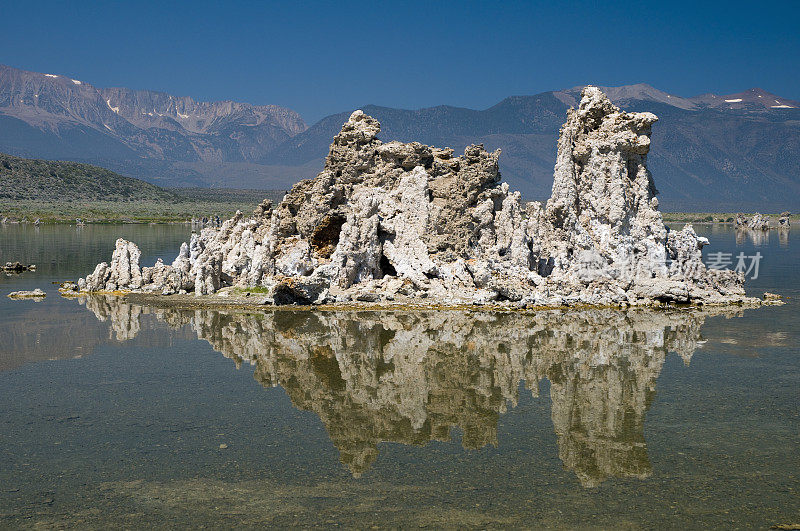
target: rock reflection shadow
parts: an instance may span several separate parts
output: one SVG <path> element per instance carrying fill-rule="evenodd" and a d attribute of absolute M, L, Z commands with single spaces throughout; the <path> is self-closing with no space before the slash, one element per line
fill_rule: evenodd
<path fill-rule="evenodd" d="M 420 446 L 432 441 L 448 441 L 453 427 L 463 430 L 462 445 L 469 450 L 498 444 L 498 417 L 517 404 L 520 382 L 536 397 L 540 380 L 549 379 L 553 422 L 562 463 L 587 487 L 597 486 L 609 477 L 646 477 L 652 474 L 643 431 L 645 416 L 655 394 L 655 384 L 668 352 L 677 352 L 687 365 L 701 338 L 700 329 L 709 312 L 584 310 L 519 313 L 448 311 L 277 311 L 257 313 L 230 311 L 163 309 L 130 304 L 121 299 L 92 296 L 79 299 L 102 321 L 109 320 L 118 338 L 135 337 L 143 314 L 152 314 L 173 328 L 189 325 L 200 339 L 237 363 L 248 362 L 255 366 L 255 377 L 263 386 L 282 386 L 296 408 L 315 412 L 322 421 L 345 466 L 356 476 L 368 470 L 378 455 L 378 443 L 387 441 Z"/>
<path fill-rule="evenodd" d="M 770 242 L 770 236 L 771 232 L 777 233 L 778 241 L 780 247 L 787 247 L 789 243 L 789 237 L 790 231 L 788 227 L 779 227 L 773 231 L 767 230 L 755 230 L 746 228 L 736 227 L 735 236 L 736 245 L 740 246 L 744 244 L 749 240 L 754 247 L 768 246 Z"/>

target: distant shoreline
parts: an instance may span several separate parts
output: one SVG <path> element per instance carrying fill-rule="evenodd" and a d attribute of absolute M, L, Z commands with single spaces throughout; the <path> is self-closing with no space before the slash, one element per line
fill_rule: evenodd
<path fill-rule="evenodd" d="M 167 189 L 179 197 L 177 201 L 148 200 L 138 201 L 93 201 L 63 200 L 57 201 L 0 199 L 0 223 L 15 224 L 23 223 L 34 224 L 38 218 L 40 224 L 76 224 L 78 219 L 87 224 L 169 224 L 190 223 L 193 219 L 212 218 L 218 216 L 221 220 L 230 219 L 238 209 L 247 215 L 251 212 L 265 199 L 269 199 L 276 203 L 284 196 L 286 190 L 247 190 L 225 189 L 171 188 Z"/>
<path fill-rule="evenodd" d="M 740 213 L 750 217 L 757 212 L 751 211 L 738 212 L 662 212 L 662 217 L 665 223 L 681 223 L 704 224 L 727 224 L 734 225 L 737 214 Z M 780 216 L 781 212 L 775 212 L 769 213 L 761 212 L 761 214 L 776 222 Z M 788 217 L 793 223 L 798 217 L 795 213 Z"/>
<path fill-rule="evenodd" d="M 48 202 L 42 201 L 0 201 L 0 223 L 11 224 L 34 224 L 38 218 L 41 224 L 76 224 L 77 218 L 88 224 L 189 224 L 193 219 L 200 220 L 217 216 L 222 220 L 230 218 L 240 209 L 247 216 L 265 199 L 271 199 L 275 205 L 280 201 L 285 191 L 269 190 L 265 191 L 217 189 L 169 189 L 182 196 L 179 202 L 146 201 L 130 202 L 97 201 L 90 203 L 71 201 Z M 734 224 L 737 212 L 661 212 L 665 223 L 719 224 Z M 779 213 L 761 213 L 776 220 Z M 799 217 L 794 213 L 790 218 L 794 222 Z M 743 212 L 748 217 L 755 212 Z"/>

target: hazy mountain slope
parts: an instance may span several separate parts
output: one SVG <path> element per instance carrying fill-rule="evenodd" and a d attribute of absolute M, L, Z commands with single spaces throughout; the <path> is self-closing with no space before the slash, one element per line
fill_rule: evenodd
<path fill-rule="evenodd" d="M 138 154 L 118 139 L 101 133 L 84 125 L 66 122 L 46 129 L 34 126 L 19 118 L 0 114 L 0 150 L 24 157 L 35 157 L 51 159 L 88 160 L 99 160 L 106 157 L 121 160 L 138 158 Z"/>
<path fill-rule="evenodd" d="M 648 161 L 665 207 L 672 209 L 699 210 L 714 208 L 725 210 L 775 210 L 800 208 L 800 110 L 783 110 L 779 113 L 722 112 L 716 109 L 705 108 L 694 112 L 686 112 L 666 105 L 638 103 L 627 105 L 632 110 L 650 110 L 661 118 L 653 127 L 652 145 Z"/>
<path fill-rule="evenodd" d="M 662 206 L 671 209 L 800 209 L 800 109 L 745 105 L 735 108 L 706 104 L 704 98 L 677 98 L 644 84 L 606 89 L 625 110 L 654 112 L 661 119 L 654 125 L 649 163 L 661 195 Z M 549 196 L 555 159 L 558 131 L 568 107 L 577 104 L 579 88 L 530 96 L 511 97 L 484 111 L 442 107 L 412 111 L 365 105 L 363 110 L 381 121 L 383 140 L 419 141 L 461 150 L 470 143 L 484 143 L 488 149 L 502 148 L 501 167 L 503 178 L 530 198 L 543 199 Z M 304 164 L 321 166 L 331 139 L 350 113 L 340 113 L 326 118 L 276 148 L 263 159 L 264 163 L 293 165 Z"/>
<path fill-rule="evenodd" d="M 98 89 L 85 82 L 58 75 L 29 72 L 0 65 L 0 150 L 22 155 L 97 161 L 107 160 L 128 161 L 135 167 L 137 159 L 161 160 L 168 163 L 151 167 L 155 174 L 147 174 L 151 178 L 169 175 L 172 162 L 252 162 L 277 145 L 307 128 L 302 118 L 294 111 L 276 106 L 258 106 L 235 102 L 196 102 L 190 98 L 149 91 L 134 91 L 122 88 Z"/>
<path fill-rule="evenodd" d="M 105 105 L 115 113 L 138 128 L 149 131 L 158 130 L 164 139 L 161 153 L 164 159 L 242 162 L 255 160 L 266 151 L 307 128 L 297 112 L 276 106 L 257 106 L 232 101 L 214 102 L 197 102 L 187 97 L 178 97 L 163 93 L 148 91 L 134 91 L 123 88 L 99 89 Z M 173 150 L 169 150 L 170 144 L 167 139 L 173 138 L 172 132 L 188 140 L 186 147 L 172 139 Z"/>

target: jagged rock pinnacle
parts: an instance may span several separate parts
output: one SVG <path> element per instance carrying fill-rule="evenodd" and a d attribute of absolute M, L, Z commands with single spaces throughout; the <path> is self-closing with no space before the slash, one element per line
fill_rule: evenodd
<path fill-rule="evenodd" d="M 654 114 L 622 112 L 597 87 L 585 87 L 578 109 L 570 109 L 559 137 L 552 195 L 545 205 L 535 202 L 523 207 L 519 194 L 500 181 L 499 152 L 489 153 L 480 144 L 467 147 L 462 156 L 454 157 L 452 149 L 440 149 L 417 143 L 381 142 L 379 121 L 356 110 L 333 139 L 324 169 L 316 178 L 299 182 L 274 209 L 264 204 L 248 219 L 239 213 L 217 229 L 204 229 L 172 264 L 142 268 L 138 278 L 138 251 L 131 242 L 118 241 L 111 267 L 102 265 L 78 284 L 82 290 L 130 289 L 168 294 L 191 290 L 201 296 L 231 285 L 267 287 L 276 303 L 315 304 L 354 301 L 426 301 L 444 304 L 503 302 L 537 305 L 591 304 L 724 303 L 745 301 L 742 275 L 729 271 L 707 270 L 701 260 L 701 248 L 706 242 L 688 226 L 679 232 L 667 230 L 658 211 L 655 186 L 646 165 Z"/>

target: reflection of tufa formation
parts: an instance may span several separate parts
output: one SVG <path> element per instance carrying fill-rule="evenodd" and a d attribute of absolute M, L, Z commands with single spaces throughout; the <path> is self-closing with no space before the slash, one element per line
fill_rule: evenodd
<path fill-rule="evenodd" d="M 187 291 L 206 296 L 230 285 L 264 287 L 273 303 L 316 304 L 353 301 L 428 301 L 446 304 L 497 302 L 555 306 L 574 303 L 639 305 L 660 302 L 727 303 L 745 300 L 741 275 L 731 271 L 707 270 L 701 260 L 701 247 L 708 242 L 688 226 L 681 231 L 668 231 L 658 211 L 654 184 L 645 164 L 654 114 L 620 112 L 597 87 L 585 88 L 579 108 L 569 111 L 560 135 L 552 194 L 547 204 L 531 203 L 524 208 L 519 195 L 500 182 L 497 153 L 487 153 L 482 146 L 469 146 L 461 157 L 454 157 L 452 149 L 438 149 L 417 143 L 383 142 L 377 139 L 381 124 L 356 110 L 334 139 L 323 171 L 314 179 L 299 182 L 274 209 L 265 201 L 249 219 L 238 214 L 218 228 L 207 228 L 182 247 L 174 263 L 141 268 L 136 244 L 119 239 L 110 264 L 100 263 L 92 274 L 78 282 L 80 291 L 134 290 L 168 295 Z"/>
<path fill-rule="evenodd" d="M 518 401 L 519 384 L 522 380 L 536 397 L 541 379 L 551 381 L 552 417 L 562 461 L 587 486 L 595 486 L 608 477 L 645 477 L 651 472 L 643 434 L 644 417 L 654 395 L 656 381 L 668 351 L 676 352 L 688 363 L 696 347 L 706 313 L 589 310 L 570 312 L 551 311 L 532 314 L 442 311 L 418 313 L 392 312 L 302 312 L 280 311 L 255 315 L 204 310 L 155 309 L 131 304 L 117 298 L 80 297 L 101 320 L 110 319 L 118 337 L 132 337 L 139 330 L 141 313 L 153 313 L 172 327 L 190 325 L 201 339 L 240 365 L 244 360 L 256 366 L 255 377 L 263 386 L 283 386 L 295 406 L 318 414 L 345 464 L 356 476 L 367 470 L 378 455 L 378 443 L 386 441 L 423 445 L 432 440 L 449 440 L 452 427 L 463 430 L 463 445 L 470 449 L 497 444 L 498 417 Z"/>
<path fill-rule="evenodd" d="M 744 214 L 738 213 L 735 219 L 735 225 L 737 229 L 748 229 L 756 231 L 767 231 L 774 228 L 781 229 L 790 229 L 790 219 L 791 213 L 787 211 L 781 213 L 778 217 L 777 223 L 773 225 L 769 217 L 756 212 L 753 216 L 749 218 Z"/>

